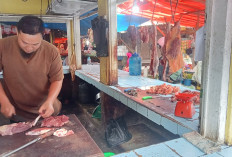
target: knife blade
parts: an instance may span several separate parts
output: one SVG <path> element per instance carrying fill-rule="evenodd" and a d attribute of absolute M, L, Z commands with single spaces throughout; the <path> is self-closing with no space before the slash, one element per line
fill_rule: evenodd
<path fill-rule="evenodd" d="M 5 153 L 1 155 L 0 156 L 3 157 L 7 157 L 18 151 L 19 151 L 28 146 L 32 144 L 37 142 L 38 141 L 50 136 L 53 135 L 53 134 L 57 129 L 53 130 L 52 130 L 46 133 L 41 135 L 37 138 L 19 147 L 14 150 L 10 151 L 10 152 L 5 154 Z"/>
<path fill-rule="evenodd" d="M 14 115 L 11 117 L 11 121 L 12 120 L 17 123 L 20 122 L 24 122 L 28 121 L 24 118 L 18 115 Z"/>
<path fill-rule="evenodd" d="M 35 126 L 38 121 L 41 117 L 41 115 L 40 115 L 32 122 L 32 126 Z"/>

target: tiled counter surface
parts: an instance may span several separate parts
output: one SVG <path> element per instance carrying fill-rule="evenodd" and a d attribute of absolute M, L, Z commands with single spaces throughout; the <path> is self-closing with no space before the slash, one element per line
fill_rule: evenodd
<path fill-rule="evenodd" d="M 170 95 L 166 96 L 160 96 L 154 99 L 150 99 L 143 102 L 142 97 L 147 95 L 144 90 L 140 95 L 136 96 L 138 97 L 131 96 L 123 92 L 123 89 L 128 88 L 138 88 L 142 89 L 147 88 L 150 86 L 160 85 L 167 82 L 165 82 L 140 76 L 129 76 L 128 72 L 120 70 L 118 72 L 118 86 L 109 86 L 105 85 L 100 82 L 100 65 L 82 65 L 82 70 L 77 70 L 75 73 L 78 77 L 93 85 L 100 90 L 119 101 L 151 120 L 157 124 L 162 125 L 166 129 L 175 134 L 181 135 L 185 133 L 198 130 L 199 120 L 198 121 L 199 113 L 199 106 L 195 106 L 196 108 L 196 112 L 192 119 L 187 119 L 174 116 L 175 104 L 170 101 Z M 184 87 L 180 85 L 175 86 L 179 86 L 182 91 L 189 89 Z"/>
<path fill-rule="evenodd" d="M 122 89 L 134 87 L 139 88 L 146 88 L 150 86 L 160 85 L 166 82 L 157 80 L 146 78 L 139 76 L 131 76 L 126 72 L 119 70 L 118 73 L 118 86 L 109 86 L 105 85 L 100 82 L 100 69 L 99 65 L 82 65 L 82 70 L 77 70 L 75 73 L 78 77 L 95 86 L 100 90 L 113 97 L 127 106 L 131 108 L 154 122 L 161 125 L 172 133 L 182 135 L 189 132 L 198 130 L 199 120 L 198 121 L 199 113 L 199 106 L 196 106 L 196 113 L 192 119 L 188 119 L 177 117 L 174 114 L 175 104 L 168 101 L 168 96 L 162 96 L 156 99 L 151 99 L 145 102 L 141 100 L 141 97 L 135 97 L 125 94 Z M 232 148 L 227 146 L 221 146 L 222 151 L 207 155 L 199 149 L 182 137 L 177 139 L 176 139 L 162 143 L 148 146 L 133 150 L 120 154 L 113 156 L 116 157 L 139 157 L 137 156 L 146 157 L 197 157 L 201 156 L 208 157 L 232 157 Z M 175 85 L 180 87 L 181 90 L 190 90 L 180 85 Z M 162 101 L 164 102 L 162 105 Z"/>
<path fill-rule="evenodd" d="M 158 144 L 148 146 L 133 150 L 123 153 L 113 156 L 116 157 L 163 157 L 231 157 L 232 155 L 232 147 L 225 146 L 221 146 L 221 150 L 222 149 L 220 152 L 216 152 L 212 154 L 206 154 L 183 138 L 179 138 L 177 139 L 165 142 Z"/>

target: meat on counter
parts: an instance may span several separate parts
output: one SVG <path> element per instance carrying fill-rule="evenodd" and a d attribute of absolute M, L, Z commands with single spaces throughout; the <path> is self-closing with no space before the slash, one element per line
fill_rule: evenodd
<path fill-rule="evenodd" d="M 47 118 L 45 118 L 42 122 L 41 127 L 59 127 L 64 125 L 64 124 L 69 122 L 69 117 L 65 116 L 66 115 L 62 115 L 60 116 L 51 116 Z"/>
<path fill-rule="evenodd" d="M 4 136 L 7 135 L 12 135 L 18 133 L 20 133 L 29 129 L 32 127 L 32 123 L 30 122 L 21 122 L 19 123 L 15 123 L 7 125 L 4 125 L 0 127 L 0 135 Z"/>

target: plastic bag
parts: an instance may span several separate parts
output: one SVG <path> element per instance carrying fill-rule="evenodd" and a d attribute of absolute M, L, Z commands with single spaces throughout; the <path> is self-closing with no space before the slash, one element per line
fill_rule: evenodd
<path fill-rule="evenodd" d="M 132 138 L 132 136 L 129 132 L 127 128 L 127 126 L 123 118 L 124 117 L 121 117 L 115 120 L 113 119 L 112 118 L 109 122 L 106 127 L 105 135 L 106 141 L 109 147 L 113 147 L 119 145 L 128 141 Z"/>

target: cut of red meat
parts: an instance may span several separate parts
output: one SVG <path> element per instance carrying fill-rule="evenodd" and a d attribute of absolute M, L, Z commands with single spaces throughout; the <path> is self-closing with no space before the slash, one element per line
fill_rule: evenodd
<path fill-rule="evenodd" d="M 69 122 L 69 117 L 68 117 L 64 115 L 60 115 L 62 116 L 57 116 L 53 117 L 55 116 L 51 116 L 47 118 L 45 118 L 42 122 L 41 127 L 58 127 L 62 126 L 66 123 Z"/>
<path fill-rule="evenodd" d="M 54 128 L 38 128 L 27 132 L 26 135 L 41 135 L 48 132 L 52 130 L 54 130 Z"/>
<path fill-rule="evenodd" d="M 150 89 L 146 90 L 147 93 L 152 94 L 160 94 L 165 95 L 174 94 L 180 92 L 180 88 L 176 86 L 168 85 L 167 86 L 164 82 L 164 84 L 150 87 Z"/>
<path fill-rule="evenodd" d="M 11 135 L 25 131 L 31 128 L 32 127 L 32 123 L 30 122 L 22 122 L 18 123 L 14 123 L 9 125 L 4 125 L 0 127 L 0 135 L 4 136 L 7 135 Z"/>

